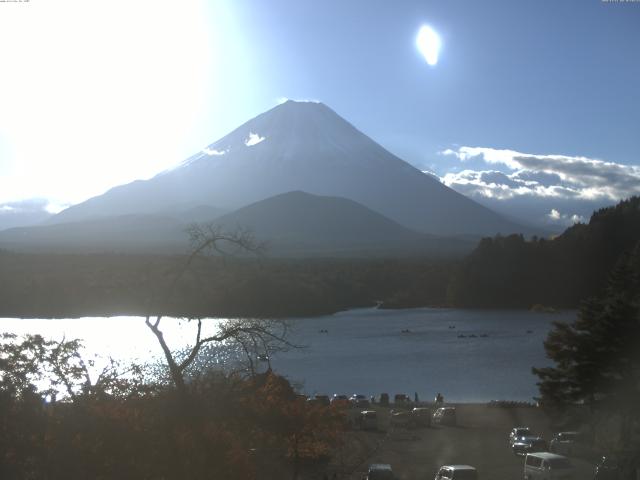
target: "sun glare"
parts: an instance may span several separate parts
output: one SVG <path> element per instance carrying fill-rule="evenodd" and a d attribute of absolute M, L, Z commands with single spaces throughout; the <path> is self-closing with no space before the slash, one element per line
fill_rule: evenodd
<path fill-rule="evenodd" d="M 193 127 L 206 107 L 212 78 L 211 70 L 215 60 L 203 19 L 202 2 L 113 1 L 109 2 L 63 1 L 33 3 L 4 6 L 0 23 L 0 43 L 9 47 L 2 52 L 3 73 L 0 82 L 0 135 L 10 141 L 13 154 L 12 181 L 0 182 L 3 195 L 16 197 L 32 195 L 47 196 L 64 186 L 68 200 L 78 201 L 116 184 L 150 176 L 183 155 L 180 143 Z M 20 184 L 21 192 L 8 192 L 12 185 Z"/>
<path fill-rule="evenodd" d="M 416 42 L 418 49 L 425 59 L 428 64 L 432 66 L 437 65 L 439 53 L 441 46 L 441 41 L 437 33 L 430 27 L 425 25 L 420 28 L 417 37 Z"/>

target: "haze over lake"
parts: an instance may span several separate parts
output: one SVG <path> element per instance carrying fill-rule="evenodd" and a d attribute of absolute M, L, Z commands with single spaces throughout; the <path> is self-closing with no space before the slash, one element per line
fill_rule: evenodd
<path fill-rule="evenodd" d="M 537 394 L 536 379 L 531 373 L 531 366 L 544 366 L 550 363 L 545 357 L 543 343 L 553 321 L 570 321 L 576 316 L 574 311 L 552 314 L 521 311 L 440 309 L 422 308 L 405 310 L 356 309 L 328 316 L 290 320 L 293 329 L 291 340 L 307 348 L 276 354 L 272 359 L 273 369 L 299 384 L 303 393 L 361 393 L 378 396 L 381 392 L 418 394 L 421 399 L 430 399 L 438 392 L 442 392 L 448 401 L 485 401 L 500 399 L 531 401 Z M 140 317 L 86 318 L 75 319 L 1 319 L 2 330 L 17 333 L 38 333 L 54 339 L 84 338 L 88 354 L 109 355 L 119 359 L 150 359 L 161 354 L 160 348 Z M 193 339 L 193 326 L 184 321 L 166 318 L 162 325 L 171 346 L 177 348 Z M 212 319 L 204 324 L 212 332 L 221 320 Z"/>

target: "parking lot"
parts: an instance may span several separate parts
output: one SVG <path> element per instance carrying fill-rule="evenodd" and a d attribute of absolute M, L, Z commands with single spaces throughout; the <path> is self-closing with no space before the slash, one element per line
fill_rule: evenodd
<path fill-rule="evenodd" d="M 420 428 L 395 428 L 390 421 L 389 409 L 377 406 L 379 431 L 354 431 L 349 434 L 348 450 L 341 459 L 339 454 L 331 467 L 330 474 L 336 473 L 336 478 L 361 480 L 366 473 L 367 466 L 372 463 L 390 463 L 397 478 L 404 480 L 433 479 L 439 467 L 445 464 L 468 464 L 477 468 L 480 479 L 509 480 L 523 478 L 523 457 L 514 455 L 509 447 L 508 434 L 513 427 L 522 425 L 527 426 L 548 440 L 553 437 L 549 421 L 541 410 L 534 407 L 494 408 L 483 405 L 466 405 L 457 405 L 457 426 L 433 426 Z M 575 479 L 592 479 L 593 466 L 582 460 L 572 459 L 577 469 Z"/>

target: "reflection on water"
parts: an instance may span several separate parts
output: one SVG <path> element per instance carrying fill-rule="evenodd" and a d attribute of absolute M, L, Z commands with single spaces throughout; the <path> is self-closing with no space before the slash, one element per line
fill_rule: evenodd
<path fill-rule="evenodd" d="M 324 317 L 292 319 L 292 341 L 307 348 L 275 354 L 271 359 L 274 369 L 298 383 L 306 393 L 361 393 L 377 396 L 380 392 L 417 394 L 424 399 L 433 397 L 437 391 L 444 393 L 446 400 L 483 401 L 494 399 L 530 400 L 538 393 L 530 367 L 547 365 L 543 347 L 543 341 L 554 320 L 571 321 L 576 313 L 546 314 L 518 311 L 489 311 L 442 309 L 385 310 L 359 309 Z M 162 350 L 141 317 L 123 316 L 110 318 L 90 317 L 75 319 L 0 319 L 0 330 L 17 334 L 36 333 L 55 340 L 80 338 L 90 354 L 126 361 L 151 361 L 162 357 Z M 161 326 L 170 348 L 179 350 L 195 341 L 196 323 L 167 317 L 162 319 Z M 223 349 L 213 349 L 208 364 L 226 365 L 237 354 Z M 215 333 L 223 319 L 208 319 L 203 322 L 203 336 Z"/>
<path fill-rule="evenodd" d="M 162 356 L 162 351 L 156 339 L 146 325 L 143 317 L 127 316 L 117 317 L 86 317 L 74 319 L 16 319 L 6 318 L 0 319 L 0 330 L 18 334 L 38 334 L 53 340 L 61 340 L 82 339 L 86 351 L 99 356 L 110 356 L 116 359 L 127 361 L 145 361 L 157 356 Z M 180 349 L 194 341 L 198 324 L 186 320 L 166 317 L 161 319 L 161 329 L 169 346 L 173 349 Z M 215 334 L 222 319 L 209 319 L 203 322 L 203 335 Z"/>

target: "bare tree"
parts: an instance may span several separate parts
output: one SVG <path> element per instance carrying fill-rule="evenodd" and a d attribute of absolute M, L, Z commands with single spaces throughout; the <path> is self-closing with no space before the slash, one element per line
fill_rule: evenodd
<path fill-rule="evenodd" d="M 234 343 L 242 348 L 248 360 L 251 373 L 255 373 L 255 360 L 263 349 L 268 362 L 270 353 L 276 350 L 295 346 L 286 339 L 287 327 L 285 322 L 277 320 L 251 319 L 231 319 L 223 323 L 215 334 L 203 336 L 203 322 L 201 318 L 190 318 L 197 326 L 195 341 L 187 350 L 181 359 L 170 349 L 161 329 L 161 321 L 164 315 L 146 315 L 145 323 L 156 337 L 164 353 L 172 382 L 181 394 L 186 394 L 187 388 L 185 379 L 187 370 L 194 362 L 204 346 L 213 344 Z M 213 253 L 225 257 L 245 253 L 260 255 L 264 251 L 265 245 L 256 241 L 249 231 L 239 230 L 230 233 L 213 224 L 202 225 L 194 224 L 187 229 L 191 243 L 191 251 L 173 277 L 164 296 L 165 302 L 173 295 L 180 282 L 192 266 L 195 259 L 199 256 Z"/>

